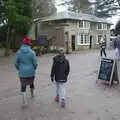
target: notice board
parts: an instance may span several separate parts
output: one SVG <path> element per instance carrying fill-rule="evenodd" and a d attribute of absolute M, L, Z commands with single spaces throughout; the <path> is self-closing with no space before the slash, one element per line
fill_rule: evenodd
<path fill-rule="evenodd" d="M 114 78 L 115 77 L 117 76 L 113 75 L 118 71 L 114 68 L 116 68 L 115 64 L 115 60 L 106 58 L 102 58 L 101 61 L 99 72 L 98 77 L 98 79 L 103 80 L 109 83 L 109 85 L 111 85 Z"/>

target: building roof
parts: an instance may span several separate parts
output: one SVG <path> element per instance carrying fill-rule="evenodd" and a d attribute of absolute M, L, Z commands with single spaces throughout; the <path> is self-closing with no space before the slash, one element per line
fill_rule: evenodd
<path fill-rule="evenodd" d="M 62 20 L 66 19 L 75 20 L 84 20 L 88 21 L 93 22 L 103 23 L 112 24 L 111 22 L 105 19 L 96 17 L 97 16 L 82 13 L 78 13 L 67 11 L 62 11 L 64 12 L 59 12 L 47 17 L 44 17 L 42 21 L 47 21 Z"/>

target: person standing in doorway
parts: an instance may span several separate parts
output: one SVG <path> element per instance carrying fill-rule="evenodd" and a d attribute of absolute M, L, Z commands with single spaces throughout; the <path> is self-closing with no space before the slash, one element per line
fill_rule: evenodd
<path fill-rule="evenodd" d="M 105 57 L 106 57 L 106 45 L 105 36 L 101 38 L 100 45 L 101 50 L 100 51 L 100 55 L 102 58 L 103 52 Z"/>
<path fill-rule="evenodd" d="M 56 102 L 60 102 L 61 103 L 61 107 L 65 107 L 65 103 L 66 91 L 66 84 L 70 69 L 69 61 L 67 60 L 64 54 L 65 50 L 64 52 L 64 48 L 60 48 L 59 51 L 59 55 L 55 56 L 53 59 L 53 63 L 51 71 L 51 81 L 53 82 L 55 79 L 56 83 L 56 95 L 55 100 Z"/>
<path fill-rule="evenodd" d="M 34 83 L 35 73 L 37 66 L 37 60 L 35 52 L 31 49 L 31 42 L 30 38 L 26 37 L 23 40 L 23 44 L 18 52 L 16 53 L 15 66 L 18 71 L 21 84 L 21 92 L 23 100 L 23 105 L 26 105 L 27 104 L 26 95 L 26 86 L 29 85 L 30 87 L 31 93 L 31 97 L 34 97 Z"/>

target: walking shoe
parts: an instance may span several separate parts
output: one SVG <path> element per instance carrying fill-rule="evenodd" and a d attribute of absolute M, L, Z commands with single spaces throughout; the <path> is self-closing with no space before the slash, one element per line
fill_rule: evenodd
<path fill-rule="evenodd" d="M 54 102 L 59 102 L 59 96 L 57 95 L 54 100 L 56 101 Z"/>
<path fill-rule="evenodd" d="M 22 93 L 23 105 L 24 106 L 28 105 L 26 97 L 26 93 Z"/>
<path fill-rule="evenodd" d="M 25 102 L 21 105 L 24 107 L 25 107 L 29 104 L 26 102 Z"/>
<path fill-rule="evenodd" d="M 64 108 L 65 108 L 66 104 L 65 105 L 65 100 L 63 98 L 61 102 L 61 107 Z"/>

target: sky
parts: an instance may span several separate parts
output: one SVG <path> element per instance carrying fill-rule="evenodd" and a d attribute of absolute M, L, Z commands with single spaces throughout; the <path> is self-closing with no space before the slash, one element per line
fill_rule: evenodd
<path fill-rule="evenodd" d="M 117 13 L 116 16 L 111 16 L 113 17 L 108 19 L 111 21 L 112 21 L 113 25 L 111 27 L 111 29 L 116 27 L 115 26 L 118 21 L 119 19 L 120 21 L 120 13 Z"/>
<path fill-rule="evenodd" d="M 109 20 L 114 24 L 111 26 L 111 30 L 113 27 L 114 29 L 116 24 L 120 18 L 120 12 L 118 13 L 115 14 L 117 15 L 110 17 L 112 18 L 108 18 L 108 20 Z M 58 3 L 59 4 L 63 1 L 61 0 L 56 0 L 57 13 L 58 12 L 59 12 L 67 10 L 67 7 L 61 6 L 59 5 L 58 7 Z M 92 2 L 95 0 L 88 0 Z"/>

